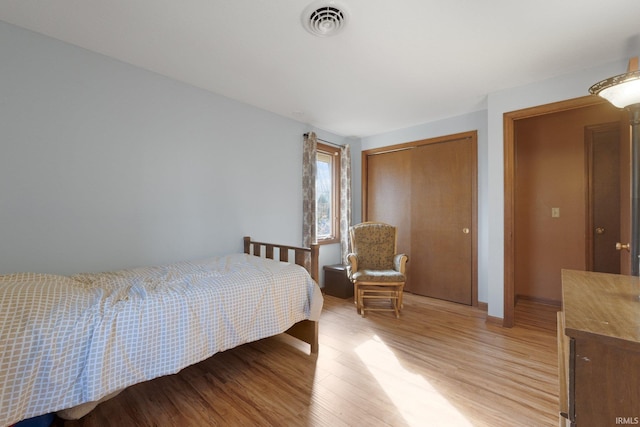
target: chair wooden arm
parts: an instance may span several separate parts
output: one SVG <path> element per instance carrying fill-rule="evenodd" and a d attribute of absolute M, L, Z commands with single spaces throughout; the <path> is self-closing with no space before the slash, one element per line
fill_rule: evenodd
<path fill-rule="evenodd" d="M 406 264 L 407 261 L 408 263 L 408 256 L 405 254 L 396 254 L 394 257 L 394 269 L 399 272 L 403 274 L 405 274 Z"/>
<path fill-rule="evenodd" d="M 358 262 L 357 255 L 354 253 L 349 253 L 347 256 L 347 261 L 348 263 L 346 268 L 347 270 L 347 274 L 350 280 L 351 280 L 351 278 L 352 274 L 358 271 Z"/>

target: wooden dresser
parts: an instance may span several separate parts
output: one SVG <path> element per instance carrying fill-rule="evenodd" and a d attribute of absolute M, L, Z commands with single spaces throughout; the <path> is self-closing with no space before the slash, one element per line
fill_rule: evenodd
<path fill-rule="evenodd" d="M 561 425 L 584 427 L 594 426 L 599 427 L 626 425 L 640 425 L 640 278 L 610 274 L 568 270 L 562 270 L 563 311 L 558 314 L 558 350 L 559 356 Z"/>

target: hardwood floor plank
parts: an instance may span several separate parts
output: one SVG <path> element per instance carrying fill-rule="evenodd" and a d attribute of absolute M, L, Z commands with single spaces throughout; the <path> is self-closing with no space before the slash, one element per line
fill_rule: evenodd
<path fill-rule="evenodd" d="M 326 296 L 320 324 L 320 351 L 318 355 L 308 355 L 308 347 L 283 335 L 259 341 L 217 354 L 176 374 L 132 386 L 113 399 L 98 406 L 92 413 L 77 421 L 56 420 L 57 427 L 135 426 L 350 426 L 354 425 L 397 426 L 557 426 L 558 389 L 555 326 L 555 308 L 543 307 L 529 301 L 516 309 L 516 326 L 510 330 L 486 321 L 486 312 L 472 307 L 407 294 L 400 320 L 388 313 L 368 313 L 364 319 L 357 314 L 351 300 Z"/>

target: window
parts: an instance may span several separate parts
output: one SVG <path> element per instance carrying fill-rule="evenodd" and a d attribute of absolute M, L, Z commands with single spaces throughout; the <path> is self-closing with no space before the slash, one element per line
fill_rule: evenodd
<path fill-rule="evenodd" d="M 316 215 L 317 239 L 318 243 L 334 243 L 339 241 L 339 190 L 340 148 L 318 143 L 316 161 L 317 165 L 316 188 Z"/>

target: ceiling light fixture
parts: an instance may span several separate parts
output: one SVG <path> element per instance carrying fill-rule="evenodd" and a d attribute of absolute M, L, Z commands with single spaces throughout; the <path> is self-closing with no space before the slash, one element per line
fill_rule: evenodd
<path fill-rule="evenodd" d="M 631 253 L 631 275 L 640 276 L 640 71 L 638 67 L 638 57 L 630 58 L 627 72 L 604 80 L 592 85 L 589 89 L 590 93 L 601 97 L 607 100 L 616 107 L 626 109 L 629 113 L 631 133 L 631 228 L 630 244 L 626 247 Z M 625 245 L 619 245 L 622 249 Z"/>
<path fill-rule="evenodd" d="M 595 84 L 590 87 L 589 92 L 602 97 L 618 108 L 625 108 L 631 105 L 640 103 L 640 71 L 638 68 L 638 56 L 630 59 L 627 73 L 608 78 Z"/>
<path fill-rule="evenodd" d="M 347 9 L 342 5 L 335 1 L 320 0 L 312 3 L 305 9 L 302 15 L 302 24 L 307 31 L 316 36 L 322 37 L 326 37 L 335 35 L 342 31 L 348 21 L 349 17 Z"/>

